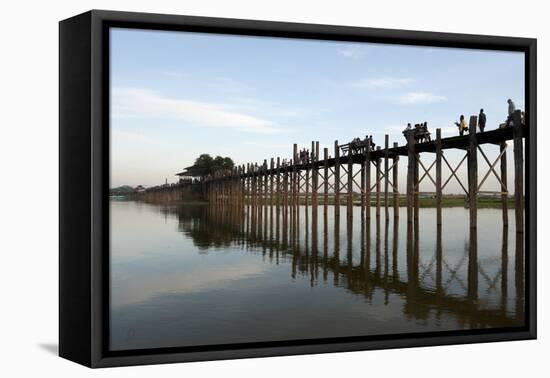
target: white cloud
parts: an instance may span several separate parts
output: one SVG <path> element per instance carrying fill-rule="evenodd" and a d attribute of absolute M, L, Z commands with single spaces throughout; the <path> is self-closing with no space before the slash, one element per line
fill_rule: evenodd
<path fill-rule="evenodd" d="M 434 94 L 429 92 L 410 92 L 405 94 L 400 95 L 397 99 L 399 103 L 404 104 L 428 104 L 447 101 L 447 97 L 439 95 Z"/>
<path fill-rule="evenodd" d="M 183 126 L 223 128 L 227 128 L 245 132 L 265 134 L 271 134 L 283 131 L 281 127 L 270 121 L 240 112 L 228 110 L 228 105 L 164 97 L 155 91 L 139 88 L 114 88 L 112 94 L 113 118 L 146 117 L 171 118 L 182 122 Z"/>
<path fill-rule="evenodd" d="M 414 80 L 410 78 L 381 77 L 379 78 L 373 78 L 360 80 L 355 83 L 354 82 L 354 86 L 360 88 L 388 89 L 394 88 L 401 87 L 414 83 Z"/>
<path fill-rule="evenodd" d="M 364 56 L 365 54 L 364 50 L 363 50 L 356 46 L 346 46 L 348 47 L 341 48 L 337 50 L 337 54 L 344 57 L 349 58 L 358 58 Z"/>

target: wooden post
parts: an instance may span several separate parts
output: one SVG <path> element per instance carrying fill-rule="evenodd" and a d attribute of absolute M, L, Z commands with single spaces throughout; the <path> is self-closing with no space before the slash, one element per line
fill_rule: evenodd
<path fill-rule="evenodd" d="M 276 203 L 275 207 L 276 213 L 275 217 L 276 229 L 276 239 L 277 245 L 279 242 L 279 236 L 280 228 L 279 230 L 280 216 L 280 193 L 281 189 L 280 184 L 280 157 L 277 157 L 276 164 Z"/>
<path fill-rule="evenodd" d="M 366 160 L 365 185 L 366 189 L 365 198 L 366 206 L 365 210 L 366 216 L 367 221 L 370 222 L 371 216 L 371 143 L 372 141 L 370 136 L 368 139 L 366 155 Z M 367 242 L 369 236 L 367 234 Z"/>
<path fill-rule="evenodd" d="M 328 190 L 329 186 L 328 179 L 329 172 L 328 165 L 328 148 L 324 148 L 324 185 L 323 189 L 324 209 L 324 214 L 326 217 L 328 210 Z"/>
<path fill-rule="evenodd" d="M 419 183 L 419 163 L 420 157 L 419 153 L 415 153 L 414 167 L 413 190 L 413 200 L 414 208 L 413 212 L 414 222 L 414 227 L 415 249 L 417 250 L 418 239 L 419 233 L 419 190 L 420 192 Z"/>
<path fill-rule="evenodd" d="M 378 218 L 380 217 L 380 213 L 381 199 L 380 195 L 381 167 L 381 159 L 377 157 L 376 162 L 376 213 L 376 217 Z M 380 151 L 380 146 L 378 146 L 376 151 Z"/>
<path fill-rule="evenodd" d="M 288 219 L 288 190 L 289 186 L 288 173 L 288 161 L 283 168 L 283 220 L 285 224 L 283 226 L 283 231 L 286 232 L 287 225 Z M 286 238 L 285 240 L 285 245 L 286 243 Z"/>
<path fill-rule="evenodd" d="M 268 203 L 268 198 L 269 178 L 267 160 L 264 160 L 263 171 L 264 179 L 263 192 L 263 204 L 265 208 L 264 211 L 264 217 L 265 225 L 267 225 L 268 214 L 268 210 L 267 208 L 269 201 Z M 267 226 L 265 229 L 264 227 L 264 232 L 267 231 Z"/>
<path fill-rule="evenodd" d="M 287 247 L 288 239 L 288 161 L 283 167 L 283 203 L 282 226 L 282 241 L 283 239 L 282 247 L 283 249 Z"/>
<path fill-rule="evenodd" d="M 317 258 L 318 248 L 317 242 L 318 222 L 318 198 L 319 176 L 318 172 L 319 150 L 319 144 L 318 140 L 315 144 L 315 150 L 314 157 L 312 160 L 312 223 L 311 227 L 312 233 L 312 252 L 316 261 Z M 318 266 L 316 264 L 316 268 L 315 272 L 317 273 Z"/>
<path fill-rule="evenodd" d="M 249 214 L 250 210 L 250 192 L 251 188 L 250 173 L 250 165 L 248 162 L 246 165 L 246 169 L 245 180 L 246 190 L 245 199 L 247 207 L 247 211 Z"/>
<path fill-rule="evenodd" d="M 387 133 L 385 136 L 385 140 L 384 163 L 384 197 L 385 217 L 386 221 L 390 220 L 389 219 L 389 136 Z"/>
<path fill-rule="evenodd" d="M 298 215 L 299 183 L 300 183 L 298 175 L 298 170 L 296 166 L 298 164 L 296 160 L 291 161 L 292 169 L 292 174 L 290 178 L 292 181 L 291 187 L 292 192 L 291 213 L 292 222 L 290 223 L 292 228 L 292 237 L 296 236 L 295 235 L 296 227 L 298 219 Z"/>
<path fill-rule="evenodd" d="M 315 150 L 314 159 L 312 159 L 312 216 L 316 218 L 317 217 L 318 203 L 318 168 L 319 154 L 318 156 L 319 150 L 319 142 L 315 142 Z"/>
<path fill-rule="evenodd" d="M 349 150 L 348 153 L 348 165 L 347 190 L 348 194 L 347 199 L 347 216 L 350 220 L 353 216 L 353 155 L 351 154 L 351 150 Z"/>
<path fill-rule="evenodd" d="M 280 157 L 277 157 L 276 164 L 276 204 L 277 210 L 279 210 L 280 202 Z"/>
<path fill-rule="evenodd" d="M 500 149 L 501 157 L 500 162 L 501 188 L 502 214 L 503 226 L 506 227 L 508 226 L 508 194 L 509 192 L 507 188 L 508 184 L 507 179 L 507 152 L 504 152 L 508 146 L 505 141 L 500 143 Z"/>
<path fill-rule="evenodd" d="M 334 213 L 336 218 L 339 218 L 340 214 L 340 153 L 337 139 L 334 143 L 335 164 L 334 167 L 334 193 L 335 191 L 334 198 L 335 204 Z"/>
<path fill-rule="evenodd" d="M 269 179 L 270 181 L 270 206 L 273 207 L 274 203 L 274 169 L 275 165 L 274 158 L 271 158 L 270 165 Z"/>
<path fill-rule="evenodd" d="M 442 150 L 441 133 L 441 129 L 437 127 L 436 132 L 436 210 L 437 226 L 442 226 Z"/>
<path fill-rule="evenodd" d="M 366 140 L 367 142 L 367 146 L 365 150 L 364 149 L 363 158 L 361 164 L 360 186 L 361 196 L 361 219 L 363 222 L 365 218 L 366 200 L 366 165 L 368 161 L 367 158 L 367 150 L 371 147 L 368 145 L 369 141 L 367 136 Z"/>
<path fill-rule="evenodd" d="M 268 207 L 269 203 L 268 199 L 269 181 L 268 167 L 267 160 L 264 160 L 263 169 L 263 189 L 262 193 L 263 199 L 263 205 L 264 211 L 263 209 L 264 220 L 263 225 L 264 235 L 263 240 L 267 240 L 268 220 Z"/>
<path fill-rule="evenodd" d="M 393 167 L 392 171 L 393 177 L 393 202 L 394 214 L 394 218 L 399 218 L 399 201 L 398 178 L 398 172 L 399 156 L 396 152 L 393 157 Z M 393 146 L 396 150 L 399 144 L 396 142 L 394 142 Z"/>
<path fill-rule="evenodd" d="M 477 191 L 478 177 L 477 154 L 477 148 L 478 148 L 476 135 L 477 121 L 477 116 L 471 116 L 469 126 L 469 145 L 468 158 L 469 196 L 470 218 L 470 228 L 477 228 Z"/>
<path fill-rule="evenodd" d="M 297 206 L 297 197 L 296 182 L 297 180 L 296 167 L 298 160 L 298 151 L 297 144 L 293 144 L 293 159 L 291 162 L 292 169 L 291 180 L 291 199 L 290 204 L 291 210 L 290 209 L 291 218 L 291 222 L 290 222 L 292 229 L 295 225 Z"/>
<path fill-rule="evenodd" d="M 414 169 L 416 157 L 415 154 L 415 142 L 413 133 L 411 132 L 408 136 L 408 158 L 407 181 L 407 222 L 410 226 L 413 222 L 413 207 L 414 195 L 413 191 Z"/>
<path fill-rule="evenodd" d="M 513 114 L 513 125 L 514 147 L 515 189 L 514 201 L 515 207 L 516 233 L 523 233 L 524 231 L 523 196 L 523 179 L 524 181 L 523 172 L 523 135 L 521 119 L 521 110 L 516 110 Z"/>

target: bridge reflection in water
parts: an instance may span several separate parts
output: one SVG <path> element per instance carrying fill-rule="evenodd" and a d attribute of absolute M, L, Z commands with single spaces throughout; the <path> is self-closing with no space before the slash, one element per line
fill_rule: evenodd
<path fill-rule="evenodd" d="M 446 214 L 458 224 L 449 224 L 445 231 L 427 218 L 436 216 L 435 209 L 423 209 L 421 214 L 426 220 L 421 233 L 389 214 L 388 218 L 377 216 L 362 222 L 335 216 L 333 207 L 313 213 L 311 207 L 301 206 L 295 217 L 290 217 L 283 206 L 201 206 L 165 208 L 166 214 L 178 215 L 179 230 L 191 238 L 202 253 L 214 253 L 225 246 L 237 246 L 251 253 L 262 253 L 266 262 L 278 265 L 286 261 L 291 267 L 289 274 L 294 280 L 299 275 L 308 277 L 311 286 L 329 284 L 361 297 L 368 302 L 373 300 L 374 291 L 382 291 L 386 306 L 390 295 L 397 295 L 404 300 L 403 313 L 410 319 L 424 320 L 432 312 L 436 318 L 445 313 L 454 315 L 461 329 L 515 327 L 524 325 L 525 308 L 524 299 L 524 240 L 506 227 L 481 222 L 482 227 L 470 230 L 467 223 L 455 218 L 453 214 Z M 467 221 L 467 209 L 444 209 L 446 213 L 460 213 Z M 495 241 L 500 239 L 500 255 L 495 255 Z M 500 210 L 483 209 L 480 213 L 494 211 L 497 218 Z"/>

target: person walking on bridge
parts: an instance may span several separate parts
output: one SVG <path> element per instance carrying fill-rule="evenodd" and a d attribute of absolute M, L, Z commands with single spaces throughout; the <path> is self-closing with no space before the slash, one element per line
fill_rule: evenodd
<path fill-rule="evenodd" d="M 465 119 L 464 115 L 460 115 L 460 119 L 459 122 L 455 122 L 455 125 L 457 125 L 459 130 L 459 135 L 462 136 L 464 135 L 464 131 L 469 129 L 465 121 Z"/>
<path fill-rule="evenodd" d="M 516 110 L 515 103 L 510 99 L 507 100 L 508 104 L 508 116 L 511 117 L 515 111 Z"/>
<path fill-rule="evenodd" d="M 512 124 L 513 113 L 515 112 L 516 108 L 514 102 L 510 99 L 507 100 L 508 104 L 508 116 L 506 124 L 507 126 L 511 126 Z"/>
<path fill-rule="evenodd" d="M 484 131 L 486 124 L 486 113 L 485 115 L 484 110 L 483 107 L 480 111 L 478 118 L 478 121 L 480 132 L 484 132 Z"/>

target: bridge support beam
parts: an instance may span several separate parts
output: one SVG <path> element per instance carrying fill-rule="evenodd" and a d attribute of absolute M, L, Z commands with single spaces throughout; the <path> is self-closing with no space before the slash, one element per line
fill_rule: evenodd
<path fill-rule="evenodd" d="M 407 187 L 407 221 L 408 227 L 412 226 L 413 222 L 413 204 L 414 200 L 413 185 L 414 176 L 415 156 L 415 142 L 414 138 L 413 133 L 409 133 L 407 147 L 408 145 L 408 152 Z"/>
<path fill-rule="evenodd" d="M 335 162 L 334 169 L 334 201 L 335 201 L 334 205 L 335 207 L 334 212 L 334 216 L 339 219 L 340 213 L 340 153 L 337 139 L 334 143 Z"/>
<path fill-rule="evenodd" d="M 468 163 L 468 172 L 469 194 L 470 228 L 477 228 L 477 208 L 478 186 L 478 175 L 477 152 L 478 146 L 476 134 L 477 122 L 477 116 L 471 116 L 469 124 L 469 140 Z"/>
<path fill-rule="evenodd" d="M 349 150 L 348 155 L 348 161 L 347 184 L 347 217 L 348 219 L 352 219 L 353 215 L 353 160 L 351 152 L 351 150 Z"/>
<path fill-rule="evenodd" d="M 376 191 L 376 214 L 377 220 L 380 216 L 381 198 L 381 159 L 377 157 L 376 162 L 376 187 L 375 185 Z M 376 151 L 380 151 L 380 146 L 378 146 Z"/>
<path fill-rule="evenodd" d="M 393 156 L 393 166 L 392 170 L 393 178 L 392 176 L 393 182 L 393 205 L 394 219 L 399 219 L 399 201 L 398 178 L 398 173 L 399 157 L 398 153 Z M 394 141 L 393 147 L 396 148 L 398 147 L 398 143 Z"/>
<path fill-rule="evenodd" d="M 520 110 L 516 110 L 513 115 L 514 131 L 513 129 L 514 145 L 514 157 L 515 179 L 515 193 L 514 198 L 515 210 L 516 232 L 520 233 L 524 232 L 523 196 L 523 181 L 524 177 L 523 166 L 523 143 L 521 111 Z"/>
<path fill-rule="evenodd" d="M 365 188 L 366 186 L 365 200 L 366 206 L 365 210 L 366 216 L 367 221 L 370 222 L 371 216 L 371 144 L 372 140 L 369 136 L 367 146 L 365 168 L 366 169 L 365 174 Z M 367 234 L 367 241 L 369 236 Z"/>
<path fill-rule="evenodd" d="M 312 228 L 314 224 L 317 227 L 318 205 L 318 191 L 319 183 L 318 185 L 319 179 L 318 169 L 319 153 L 319 142 L 312 142 L 312 151 L 315 151 L 314 156 L 312 160 L 312 223 Z"/>
<path fill-rule="evenodd" d="M 413 207 L 414 226 L 415 252 L 417 255 L 418 251 L 419 224 L 419 193 L 420 189 L 419 184 L 419 161 L 420 157 L 419 153 L 414 153 L 414 165 L 413 188 L 413 201 L 414 209 Z"/>
<path fill-rule="evenodd" d="M 438 230 L 442 224 L 442 152 L 441 133 L 441 129 L 437 127 L 436 132 L 436 214 Z"/>
<path fill-rule="evenodd" d="M 501 155 L 500 164 L 501 186 L 502 216 L 503 226 L 508 228 L 508 192 L 507 185 L 508 187 L 507 172 L 507 154 L 505 151 L 507 147 L 506 141 L 505 143 L 504 141 L 500 143 L 500 151 Z"/>
<path fill-rule="evenodd" d="M 385 217 L 386 223 L 389 219 L 389 135 L 385 133 L 385 139 L 384 162 L 384 199 Z"/>
<path fill-rule="evenodd" d="M 328 148 L 324 148 L 324 170 L 323 193 L 324 215 L 326 217 L 328 213 L 328 192 L 329 184 L 328 179 L 329 175 L 328 162 Z"/>
<path fill-rule="evenodd" d="M 364 150 L 363 156 L 363 160 L 361 164 L 360 185 L 361 197 L 360 202 L 361 200 L 361 221 L 363 222 L 365 219 L 366 197 L 366 164 L 368 164 L 367 155 L 366 151 L 367 151 L 369 147 L 367 144 L 367 149 Z M 368 138 L 367 141 L 368 143 Z"/>

